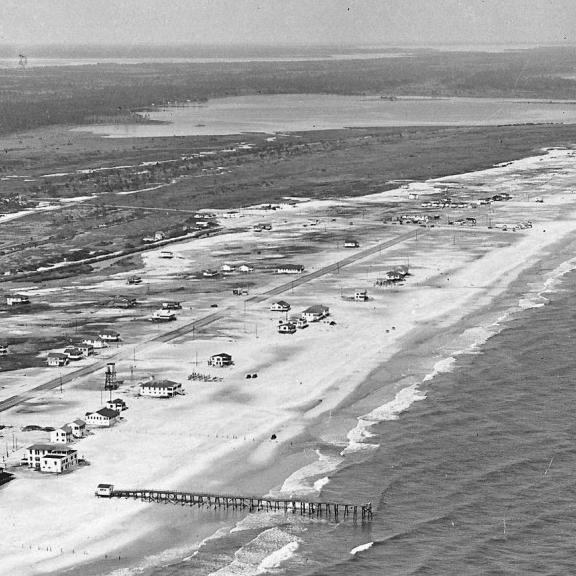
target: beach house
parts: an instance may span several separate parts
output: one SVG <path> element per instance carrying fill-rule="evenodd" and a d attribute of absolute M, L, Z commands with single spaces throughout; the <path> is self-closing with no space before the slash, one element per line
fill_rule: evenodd
<path fill-rule="evenodd" d="M 163 301 L 162 304 L 162 309 L 165 310 L 174 310 L 181 309 L 181 303 L 178 301 Z"/>
<path fill-rule="evenodd" d="M 69 362 L 69 358 L 66 354 L 60 353 L 49 353 L 47 357 L 47 362 L 48 366 L 55 367 L 61 367 L 67 365 Z"/>
<path fill-rule="evenodd" d="M 86 421 L 79 419 L 75 419 L 74 421 L 67 424 L 70 428 L 72 432 L 73 438 L 81 438 L 85 435 L 86 429 Z"/>
<path fill-rule="evenodd" d="M 94 349 L 100 349 L 105 348 L 107 347 L 107 343 L 102 339 L 100 337 L 88 336 L 89 337 L 85 337 L 82 341 L 82 344 L 90 346 Z"/>
<path fill-rule="evenodd" d="M 344 242 L 344 248 L 356 248 L 360 247 L 360 245 L 358 241 L 354 239 L 346 239 Z"/>
<path fill-rule="evenodd" d="M 117 412 L 120 412 L 125 410 L 128 408 L 125 401 L 119 398 L 115 398 L 106 402 L 106 407 Z"/>
<path fill-rule="evenodd" d="M 72 467 L 78 463 L 77 451 L 67 446 L 55 444 L 33 444 L 27 448 L 22 462 L 29 468 L 45 472 L 60 473 Z"/>
<path fill-rule="evenodd" d="M 210 357 L 208 361 L 208 365 L 215 367 L 223 367 L 232 365 L 232 356 L 226 353 L 220 353 Z"/>
<path fill-rule="evenodd" d="M 166 309 L 162 309 L 154 312 L 151 320 L 155 322 L 162 322 L 173 321 L 177 319 L 176 314 L 171 310 Z"/>
<path fill-rule="evenodd" d="M 368 293 L 366 289 L 356 289 L 354 293 L 354 300 L 357 301 L 367 301 L 368 299 Z"/>
<path fill-rule="evenodd" d="M 30 304 L 30 300 L 28 296 L 20 294 L 14 294 L 6 297 L 6 302 L 8 306 L 17 306 Z"/>
<path fill-rule="evenodd" d="M 67 347 L 64 351 L 64 354 L 67 356 L 70 361 L 76 361 L 81 360 L 84 358 L 84 354 L 82 352 L 79 348 L 74 346 L 69 346 L 71 347 Z"/>
<path fill-rule="evenodd" d="M 146 382 L 140 384 L 139 391 L 141 396 L 145 396 L 163 398 L 170 398 L 182 393 L 182 384 L 168 380 L 154 380 Z"/>
<path fill-rule="evenodd" d="M 242 273 L 250 273 L 254 271 L 254 267 L 253 265 L 244 263 L 245 264 L 241 264 L 238 268 L 238 271 Z"/>
<path fill-rule="evenodd" d="M 294 323 L 290 322 L 282 322 L 278 327 L 278 332 L 282 334 L 292 334 L 296 332 L 296 326 Z"/>
<path fill-rule="evenodd" d="M 60 443 L 67 444 L 72 441 L 74 437 L 72 429 L 68 424 L 62 427 L 54 430 L 50 432 L 50 443 Z"/>
<path fill-rule="evenodd" d="M 103 330 L 98 333 L 98 337 L 104 341 L 109 342 L 116 342 L 120 340 L 120 335 L 119 333 L 112 330 Z"/>
<path fill-rule="evenodd" d="M 230 273 L 235 271 L 235 266 L 231 264 L 227 263 L 223 263 L 221 267 L 221 271 L 225 273 Z"/>
<path fill-rule="evenodd" d="M 103 408 L 95 412 L 86 412 L 86 423 L 89 425 L 101 427 L 108 427 L 113 426 L 116 422 L 119 416 L 119 412 L 112 410 L 109 408 Z"/>
<path fill-rule="evenodd" d="M 302 312 L 302 317 L 309 322 L 315 322 L 321 320 L 329 315 L 329 308 L 326 306 L 320 304 L 318 305 L 314 305 L 308 308 Z"/>
<path fill-rule="evenodd" d="M 286 301 L 280 300 L 282 301 L 278 301 L 271 304 L 270 309 L 271 311 L 280 312 L 287 312 L 290 310 L 291 306 Z"/>

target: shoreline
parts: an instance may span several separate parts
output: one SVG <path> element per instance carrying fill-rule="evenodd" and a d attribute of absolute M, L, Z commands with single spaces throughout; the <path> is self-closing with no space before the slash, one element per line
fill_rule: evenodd
<path fill-rule="evenodd" d="M 418 241 L 411 242 L 409 248 L 395 249 L 387 259 L 399 259 L 404 250 L 410 249 L 418 254 L 411 256 L 412 277 L 403 288 L 391 292 L 375 293 L 374 310 L 378 307 L 380 315 L 375 319 L 366 306 L 360 313 L 357 306 L 340 303 L 333 316 L 338 320 L 336 333 L 326 326 L 313 326 L 308 331 L 318 328 L 316 338 L 322 335 L 326 350 L 307 350 L 298 345 L 278 341 L 265 359 L 258 358 L 263 374 L 270 370 L 270 382 L 287 381 L 281 375 L 289 368 L 294 372 L 293 387 L 299 365 L 313 366 L 322 362 L 333 367 L 327 374 L 324 369 L 312 368 L 301 397 L 296 402 L 289 391 L 275 390 L 276 402 L 285 407 L 275 414 L 277 424 L 273 429 L 263 420 L 259 422 L 256 450 L 249 446 L 239 451 L 242 455 L 246 449 L 253 455 L 246 462 L 246 478 L 274 466 L 283 449 L 265 440 L 272 430 L 279 431 L 278 436 L 283 445 L 308 437 L 315 428 L 322 425 L 329 410 L 342 413 L 360 407 L 362 401 L 350 402 L 363 384 L 385 362 L 393 362 L 396 354 L 407 346 L 412 338 L 419 339 L 418 328 L 427 328 L 441 338 L 451 333 L 459 322 L 474 324 L 473 319 L 500 297 L 507 294 L 514 282 L 520 282 L 521 275 L 545 259 L 556 243 L 567 241 L 576 229 L 576 213 L 572 201 L 572 212 L 563 211 L 564 221 L 551 220 L 520 236 L 509 246 L 470 246 L 464 251 L 461 246 L 438 245 L 438 238 L 450 238 L 451 233 L 444 230 L 431 231 Z M 338 287 L 313 286 L 298 297 L 304 302 L 320 296 L 337 303 Z M 252 410 L 262 410 L 262 418 L 272 407 L 260 396 L 266 389 L 258 381 L 258 395 L 250 389 L 250 398 L 232 404 L 238 411 L 245 402 L 253 403 Z M 165 348 L 156 351 L 148 361 L 152 368 L 166 367 L 177 352 Z M 354 270 L 342 270 L 338 280 L 350 287 L 364 274 L 365 262 Z M 244 342 L 240 339 L 233 343 L 241 359 L 256 343 L 254 337 L 244 335 Z M 452 260 L 441 283 L 433 266 L 445 261 L 448 256 Z M 372 349 L 366 350 L 362 342 L 342 340 L 354 333 L 357 339 L 361 335 L 371 337 Z M 107 434 L 121 443 L 121 428 L 127 428 L 134 434 L 134 426 L 128 423 Z M 135 405 L 128 415 L 131 419 L 142 415 L 142 401 L 132 401 Z M 227 424 L 229 436 L 238 424 L 233 417 Z M 191 477 L 198 476 L 211 463 L 209 458 Z M 382 333 L 382 313 L 387 324 L 393 332 Z M 378 198 L 370 197 L 370 202 L 379 203 L 390 193 L 384 192 Z M 239 394 L 239 383 L 228 388 L 228 394 Z M 402 383 L 400 388 L 383 392 L 384 396 L 407 389 Z M 423 374 L 415 370 L 411 378 L 425 378 L 429 373 Z M 229 454 L 233 443 L 228 440 L 222 447 Z M 310 344 L 315 337 L 307 335 L 303 338 Z M 179 482 L 189 482 L 191 478 L 183 475 Z M 260 341 L 256 356 L 262 351 L 264 345 Z M 184 407 L 174 406 L 177 415 Z M 269 329 L 261 335 L 271 338 Z M 500 232 L 486 238 L 499 238 Z M 195 450 L 207 444 L 202 440 Z M 469 242 L 463 232 L 462 243 Z M 92 446 L 99 440 L 90 437 Z M 212 394 L 203 391 L 209 401 Z M 164 412 L 155 407 L 158 416 Z M 372 402 L 374 398 L 366 398 L 366 402 Z M 484 298 L 478 303 L 478 294 Z"/>

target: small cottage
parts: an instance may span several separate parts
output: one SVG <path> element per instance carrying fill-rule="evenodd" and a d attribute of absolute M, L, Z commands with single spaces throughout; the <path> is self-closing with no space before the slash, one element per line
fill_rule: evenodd
<path fill-rule="evenodd" d="M 72 422 L 68 423 L 67 425 L 71 430 L 74 438 L 81 438 L 85 435 L 86 429 L 86 421 L 79 419 L 77 419 Z"/>
<path fill-rule="evenodd" d="M 125 410 L 128 408 L 125 401 L 119 398 L 115 398 L 117 399 L 110 400 L 106 402 L 106 407 L 117 412 L 120 412 Z"/>
<path fill-rule="evenodd" d="M 357 240 L 351 239 L 346 239 L 344 242 L 344 248 L 359 248 L 360 246 L 359 242 Z"/>
<path fill-rule="evenodd" d="M 0 356 L 3 356 L 8 354 L 8 350 L 7 346 L 3 345 L 0 345 Z"/>
<path fill-rule="evenodd" d="M 321 320 L 329 315 L 329 307 L 322 305 L 315 305 L 308 308 L 302 312 L 302 317 L 309 322 L 315 322 Z"/>
<path fill-rule="evenodd" d="M 218 275 L 218 271 L 217 270 L 209 269 L 205 269 L 203 270 L 202 271 L 202 276 L 208 278 L 215 277 Z"/>
<path fill-rule="evenodd" d="M 127 282 L 130 285 L 136 285 L 141 283 L 142 282 L 142 278 L 141 277 L 136 275 L 133 275 L 128 277 Z"/>
<path fill-rule="evenodd" d="M 166 309 L 162 309 L 154 312 L 151 320 L 157 322 L 162 322 L 173 321 L 177 319 L 176 314 L 171 310 Z"/>
<path fill-rule="evenodd" d="M 147 396 L 165 398 L 173 397 L 182 393 L 182 384 L 167 380 L 153 380 L 151 381 L 140 384 L 140 395 Z"/>
<path fill-rule="evenodd" d="M 368 299 L 368 294 L 366 289 L 356 289 L 354 293 L 354 300 L 357 301 L 367 301 Z"/>
<path fill-rule="evenodd" d="M 112 299 L 111 304 L 112 307 L 117 308 L 127 309 L 135 307 L 137 303 L 136 299 L 128 296 L 122 295 L 117 295 Z"/>
<path fill-rule="evenodd" d="M 165 310 L 174 310 L 181 309 L 181 303 L 178 301 L 166 301 L 162 302 L 162 309 Z"/>
<path fill-rule="evenodd" d="M 154 241 L 160 241 L 165 239 L 166 237 L 165 233 L 161 231 L 157 231 L 154 235 Z"/>
<path fill-rule="evenodd" d="M 25 305 L 30 304 L 30 300 L 28 296 L 20 294 L 15 294 L 7 296 L 6 301 L 8 306 L 14 306 Z"/>
<path fill-rule="evenodd" d="M 286 302 L 281 300 L 281 301 L 274 302 L 270 307 L 271 312 L 272 311 L 279 312 L 288 312 L 291 308 L 290 304 Z"/>
<path fill-rule="evenodd" d="M 173 253 L 170 251 L 161 251 L 159 255 L 159 257 L 165 259 L 169 259 L 173 258 Z"/>
<path fill-rule="evenodd" d="M 60 367 L 65 366 L 69 363 L 69 359 L 68 355 L 61 353 L 49 353 L 47 357 L 47 362 L 48 366 L 55 367 Z"/>
<path fill-rule="evenodd" d="M 111 497 L 114 489 L 114 486 L 111 484 L 98 484 L 95 494 L 98 497 Z"/>
<path fill-rule="evenodd" d="M 72 347 L 67 347 L 64 351 L 64 353 L 68 358 L 71 361 L 76 361 L 80 360 L 84 358 L 84 355 L 81 350 L 77 347 L 71 346 Z"/>
<path fill-rule="evenodd" d="M 103 408 L 95 412 L 86 412 L 86 423 L 89 425 L 101 427 L 109 427 L 115 424 L 119 416 L 119 412 L 115 410 L 108 408 Z"/>
<path fill-rule="evenodd" d="M 282 334 L 292 334 L 296 332 L 296 326 L 294 323 L 290 322 L 283 322 L 285 323 L 281 323 L 278 327 L 278 332 Z"/>
<path fill-rule="evenodd" d="M 250 264 L 242 264 L 238 267 L 238 271 L 242 273 L 250 273 L 254 271 L 254 267 Z"/>
<path fill-rule="evenodd" d="M 230 273 L 235 271 L 235 266 L 234 266 L 230 264 L 226 263 L 221 266 L 221 268 L 222 272 L 226 273 Z"/>
<path fill-rule="evenodd" d="M 103 330 L 98 333 L 98 337 L 104 341 L 109 342 L 116 342 L 120 340 L 120 334 L 117 332 L 110 330 Z"/>
<path fill-rule="evenodd" d="M 223 367 L 232 365 L 232 356 L 226 353 L 220 353 L 210 357 L 208 364 L 215 367 Z"/>
<path fill-rule="evenodd" d="M 73 440 L 73 433 L 72 428 L 68 425 L 64 426 L 50 432 L 50 442 L 54 443 L 58 443 L 67 444 Z"/>

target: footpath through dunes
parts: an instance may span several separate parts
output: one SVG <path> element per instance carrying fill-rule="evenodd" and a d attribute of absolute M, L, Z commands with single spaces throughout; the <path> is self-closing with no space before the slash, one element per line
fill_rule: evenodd
<path fill-rule="evenodd" d="M 376 253 L 414 238 L 419 234 L 429 231 L 422 229 L 415 229 L 386 241 L 356 252 L 350 256 L 306 274 L 256 295 L 247 298 L 243 302 L 261 302 L 267 299 L 319 278 Z M 104 360 L 100 360 L 69 373 L 53 378 L 42 384 L 35 386 L 24 392 L 10 397 L 0 402 L 0 412 L 8 410 L 32 398 L 36 393 L 50 390 L 71 382 L 78 378 L 84 377 L 104 368 L 108 362 L 114 359 L 122 358 L 122 350 Z M 230 306 L 222 309 L 170 331 L 164 332 L 142 342 L 140 346 L 156 342 L 166 343 L 207 326 L 223 318 L 236 309 Z"/>

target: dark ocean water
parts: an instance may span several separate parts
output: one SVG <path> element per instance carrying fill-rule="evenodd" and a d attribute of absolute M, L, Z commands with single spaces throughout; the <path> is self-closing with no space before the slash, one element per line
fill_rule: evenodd
<path fill-rule="evenodd" d="M 192 559 L 150 572 L 158 576 L 264 574 L 347 576 L 351 574 L 396 576 L 533 574 L 549 576 L 576 573 L 576 358 L 573 335 L 576 330 L 576 272 L 570 272 L 560 281 L 543 306 L 522 311 L 505 324 L 504 328 L 472 353 L 458 356 L 452 370 L 420 385 L 427 399 L 413 403 L 398 419 L 381 422 L 370 429 L 379 448 L 349 460 L 346 466 L 332 475 L 322 497 L 342 501 L 371 500 L 377 510 L 371 525 L 335 524 L 291 517 L 254 515 L 246 529 L 211 540 Z M 352 548 L 372 542 L 372 547 L 351 555 Z"/>

